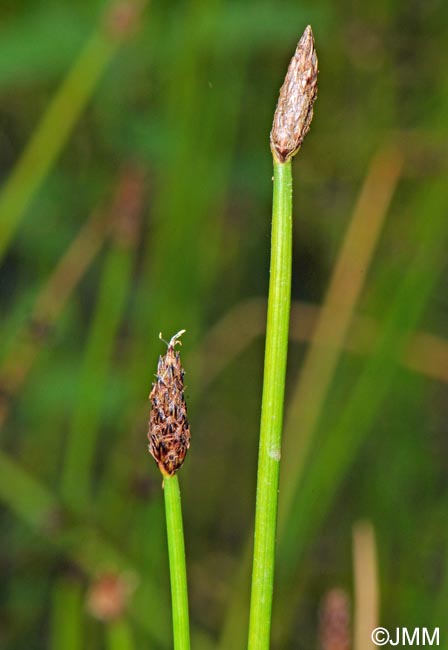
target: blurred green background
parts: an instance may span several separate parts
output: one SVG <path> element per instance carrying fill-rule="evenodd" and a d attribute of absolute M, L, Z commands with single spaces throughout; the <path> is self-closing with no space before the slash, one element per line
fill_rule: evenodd
<path fill-rule="evenodd" d="M 248 613 L 248 572 L 254 503 L 268 270 L 272 172 L 268 136 L 279 89 L 297 41 L 308 23 L 313 25 L 319 61 L 319 92 L 311 131 L 295 162 L 293 296 L 272 649 L 367 650 L 373 625 L 441 627 L 441 645 L 446 645 L 448 509 L 446 384 L 448 377 L 446 270 L 447 222 L 448 5 L 441 0 L 394 2 L 223 0 L 106 4 L 102 2 L 5 0 L 0 7 L 0 198 L 1 314 L 0 420 L 1 428 L 0 647 L 7 650 L 172 648 L 169 584 L 161 478 L 147 450 L 148 395 L 164 338 L 185 327 L 182 353 L 193 444 L 181 473 L 193 643 L 195 650 L 244 648 Z"/>

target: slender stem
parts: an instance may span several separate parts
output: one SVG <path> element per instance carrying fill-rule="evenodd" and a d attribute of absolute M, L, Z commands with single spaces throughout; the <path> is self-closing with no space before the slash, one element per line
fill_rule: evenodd
<path fill-rule="evenodd" d="M 180 492 L 178 479 L 175 475 L 171 477 L 164 477 L 164 490 L 167 530 L 170 571 L 171 584 L 174 650 L 190 650 L 190 644 L 188 598 L 184 540 Z"/>
<path fill-rule="evenodd" d="M 257 485 L 254 550 L 248 650 L 265 650 L 269 649 L 273 588 L 279 473 L 284 393 L 287 353 L 290 303 L 292 242 L 292 185 L 291 162 L 281 163 L 274 159 L 273 219 L 272 224 L 270 274 L 263 388 Z"/>

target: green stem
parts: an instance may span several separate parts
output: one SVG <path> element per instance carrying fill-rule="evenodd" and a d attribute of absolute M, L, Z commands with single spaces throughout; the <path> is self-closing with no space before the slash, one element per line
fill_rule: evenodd
<path fill-rule="evenodd" d="M 270 278 L 268 305 L 263 391 L 260 432 L 255 525 L 255 531 L 248 649 L 253 650 L 264 650 L 269 649 L 274 575 L 275 545 L 281 441 L 290 307 L 292 242 L 292 186 L 291 161 L 283 164 L 274 159 L 273 215 L 272 224 Z"/>
<path fill-rule="evenodd" d="M 177 475 L 164 478 L 164 492 L 166 516 L 172 599 L 173 632 L 174 642 L 174 650 L 189 650 L 190 646 L 188 598 L 186 568 L 180 490 Z"/>

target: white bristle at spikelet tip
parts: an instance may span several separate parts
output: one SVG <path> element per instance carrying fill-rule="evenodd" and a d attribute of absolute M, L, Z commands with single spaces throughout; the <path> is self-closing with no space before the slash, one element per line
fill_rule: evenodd
<path fill-rule="evenodd" d="M 179 345 L 183 345 L 182 344 L 180 340 L 178 340 L 186 331 L 187 330 L 183 329 L 176 334 L 172 337 L 169 343 L 169 347 L 175 348 L 174 347 L 176 344 L 177 342 Z"/>
<path fill-rule="evenodd" d="M 172 337 L 168 343 L 163 337 L 162 333 L 160 331 L 159 335 L 159 339 L 163 341 L 167 346 L 169 348 L 174 348 L 176 344 L 182 345 L 181 340 L 177 340 L 187 331 L 184 329 L 182 330 L 181 330 Z"/>

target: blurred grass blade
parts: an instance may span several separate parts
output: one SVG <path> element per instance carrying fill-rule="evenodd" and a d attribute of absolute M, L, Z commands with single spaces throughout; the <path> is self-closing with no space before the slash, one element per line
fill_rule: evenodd
<path fill-rule="evenodd" d="M 250 599 L 251 556 L 253 548 L 252 539 L 245 544 L 238 569 L 237 575 L 233 577 L 232 585 L 233 591 L 233 596 L 226 610 L 226 614 L 217 646 L 217 650 L 227 650 L 233 647 L 234 642 L 246 639 L 248 635 L 248 631 L 247 608 L 246 604 Z"/>
<path fill-rule="evenodd" d="M 49 646 L 49 650 L 82 650 L 85 646 L 83 641 L 84 619 L 84 613 L 83 591 L 82 586 L 79 581 L 65 577 L 58 578 L 53 589 L 51 630 L 51 638 Z"/>
<path fill-rule="evenodd" d="M 340 358 L 353 314 L 362 291 L 370 264 L 402 169 L 402 157 L 395 149 L 383 148 L 373 159 L 344 238 L 317 321 L 308 352 L 299 374 L 299 378 L 288 408 L 285 429 L 283 449 L 284 458 L 280 485 L 279 530 L 284 528 L 312 441 L 313 435 Z"/>
<path fill-rule="evenodd" d="M 40 531 L 47 529 L 51 524 L 52 518 L 58 513 L 58 502 L 51 492 L 37 481 L 4 452 L 0 450 L 0 499 L 6 503 L 14 512 L 30 526 Z"/>
<path fill-rule="evenodd" d="M 136 577 L 138 585 L 139 570 L 122 552 L 111 544 L 94 528 L 73 517 L 60 503 L 53 493 L 30 474 L 15 460 L 0 450 L 0 499 L 17 516 L 28 524 L 38 534 L 45 537 L 50 543 L 63 550 L 68 557 L 90 575 L 95 577 L 100 569 L 120 573 L 125 572 Z M 147 602 L 158 602 L 158 593 L 151 581 L 146 578 L 145 583 L 147 598 L 146 607 L 130 607 L 130 615 L 162 648 L 167 647 L 165 635 L 161 632 L 160 617 L 147 616 Z"/>
<path fill-rule="evenodd" d="M 446 187 L 444 182 L 433 182 L 423 191 L 416 209 L 416 222 L 409 224 L 408 236 L 416 250 L 411 263 L 403 273 L 383 323 L 376 346 L 352 392 L 339 420 L 328 432 L 305 473 L 297 493 L 279 542 L 279 556 L 282 560 L 278 583 L 283 584 L 291 580 L 307 546 L 321 523 L 340 484 L 380 411 L 383 401 L 392 388 L 397 372 L 397 359 L 401 357 L 420 319 L 445 263 L 446 239 Z"/>
<path fill-rule="evenodd" d="M 107 650 L 134 650 L 136 646 L 135 647 L 131 628 L 125 619 L 119 617 L 119 619 L 110 623 L 106 628 Z"/>
<path fill-rule="evenodd" d="M 86 25 L 81 21 L 79 12 L 69 6 L 60 4 L 56 5 L 47 4 L 19 14 L 17 18 L 1 29 L 0 34 L 0 92 L 11 88 L 16 92 L 21 85 L 26 86 L 31 80 L 42 82 L 64 73 L 79 51 L 85 39 Z"/>
<path fill-rule="evenodd" d="M 92 94 L 102 74 L 110 61 L 126 32 L 116 21 L 115 11 L 119 8 L 111 5 L 101 24 L 86 44 L 75 63 L 52 99 L 12 172 L 4 185 L 0 194 L 0 262 L 11 241 L 23 215 L 54 162 L 61 151 Z M 132 0 L 128 0 L 128 7 L 137 6 Z"/>
<path fill-rule="evenodd" d="M 211 384 L 258 338 L 265 334 L 266 298 L 256 297 L 241 301 L 222 316 L 208 331 L 189 359 L 193 367 L 203 367 L 206 359 L 206 373 L 202 373 L 197 382 L 204 388 Z M 439 381 L 448 382 L 448 341 L 440 337 L 420 329 L 414 333 L 400 360 L 403 367 Z M 370 355 L 374 349 L 378 335 L 380 323 L 371 317 L 354 313 L 343 343 L 345 351 L 360 355 Z M 290 341 L 296 343 L 311 342 L 318 322 L 321 318 L 321 306 L 299 301 L 292 301 L 290 316 Z M 207 355 L 210 349 L 214 350 L 214 356 Z M 332 341 L 332 335 L 328 342 Z"/>
<path fill-rule="evenodd" d="M 379 594 L 377 556 L 374 526 L 368 521 L 358 521 L 353 528 L 353 561 L 354 583 L 354 641 L 353 646 L 354 650 L 374 650 L 375 646 L 371 638 L 372 631 L 379 625 Z"/>
<path fill-rule="evenodd" d="M 81 512 L 87 510 L 91 501 L 91 489 L 92 475 L 105 386 L 113 348 L 122 317 L 130 287 L 142 208 L 143 188 L 143 178 L 138 170 L 126 169 L 119 180 L 114 200 L 110 211 L 113 228 L 111 247 L 107 254 L 100 282 L 99 294 L 96 301 L 96 307 L 89 333 L 79 383 L 79 392 L 68 436 L 66 452 L 63 463 L 61 488 L 64 501 Z"/>
<path fill-rule="evenodd" d="M 36 358 L 53 327 L 59 315 L 69 299 L 73 291 L 89 267 L 104 241 L 106 234 L 106 225 L 104 219 L 95 212 L 75 238 L 38 295 L 28 322 L 16 333 L 7 355 L 0 368 L 0 385 L 2 389 L 0 396 L 0 429 L 4 424 L 12 397 L 20 390 Z"/>
<path fill-rule="evenodd" d="M 162 112 L 170 131 L 177 134 L 161 169 L 152 207 L 153 228 L 148 233 L 143 274 L 146 287 L 135 314 L 136 343 L 133 355 L 132 375 L 135 390 L 139 392 L 147 373 L 147 359 L 153 352 L 153 337 L 147 337 L 147 331 L 176 331 L 182 324 L 194 342 L 200 330 L 209 290 L 214 286 L 222 260 L 220 247 L 225 227 L 224 212 L 234 147 L 237 140 L 241 101 L 248 61 L 243 57 L 228 76 L 228 56 L 222 49 L 222 40 L 213 36 L 220 28 L 222 16 L 228 9 L 224 0 L 214 0 L 206 4 L 192 3 L 184 5 L 177 18 L 178 28 L 174 40 L 176 50 L 182 56 L 167 56 L 162 70 L 164 88 Z M 201 23 L 205 12 L 209 22 L 206 44 L 200 37 Z M 167 250 L 173 260 L 182 260 L 182 272 L 177 264 L 167 264 Z M 197 183 L 198 178 L 207 178 L 207 183 Z M 215 86 L 211 79 L 221 80 Z M 210 160 L 216 161 L 211 168 Z"/>

